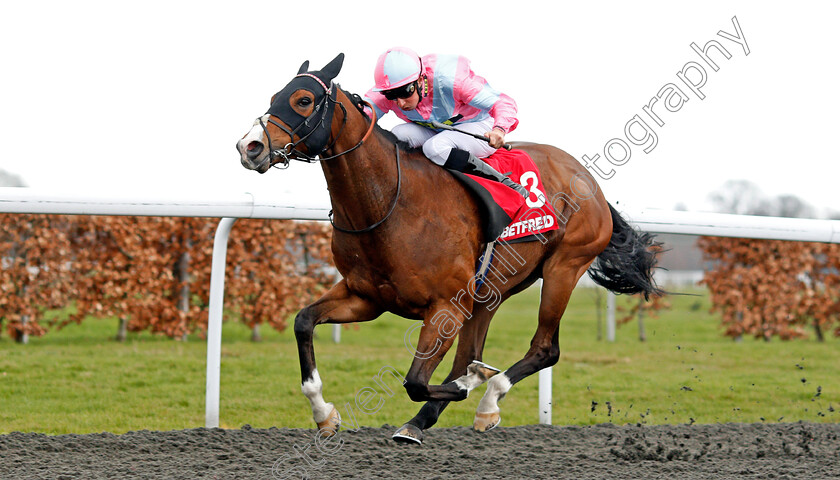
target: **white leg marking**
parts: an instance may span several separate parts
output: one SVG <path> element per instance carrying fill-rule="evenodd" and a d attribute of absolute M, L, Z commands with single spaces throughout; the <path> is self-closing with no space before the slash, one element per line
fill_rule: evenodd
<path fill-rule="evenodd" d="M 312 372 L 311 378 L 304 382 L 301 387 L 302 392 L 308 399 L 311 405 L 315 422 L 318 423 L 325 421 L 333 409 L 333 404 L 325 402 L 322 396 L 322 383 L 317 369 Z"/>
<path fill-rule="evenodd" d="M 462 376 L 455 380 L 454 383 L 459 386 L 463 390 L 467 390 L 468 394 L 475 388 L 483 384 L 485 380 L 477 373 L 469 373 Z"/>
<path fill-rule="evenodd" d="M 454 381 L 462 390 L 467 390 L 467 395 L 472 390 L 487 381 L 488 377 L 500 371 L 480 361 L 473 361 L 468 367 L 468 374 L 462 376 Z"/>
<path fill-rule="evenodd" d="M 512 385 L 505 372 L 493 376 L 489 381 L 485 394 L 480 401 L 477 409 L 477 413 L 494 413 L 500 411 L 498 404 L 499 399 L 509 391 Z"/>

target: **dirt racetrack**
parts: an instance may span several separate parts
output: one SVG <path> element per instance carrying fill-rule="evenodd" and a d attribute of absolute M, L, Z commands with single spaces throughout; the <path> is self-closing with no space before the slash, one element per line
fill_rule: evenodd
<path fill-rule="evenodd" d="M 474 478 L 615 479 L 817 479 L 840 478 L 840 424 L 791 423 L 787 424 L 737 424 L 650 426 L 604 424 L 588 427 L 529 426 L 500 428 L 485 434 L 477 434 L 467 427 L 430 429 L 423 446 L 399 445 L 389 439 L 395 427 L 362 428 L 355 432 L 342 431 L 334 441 L 315 447 L 313 429 L 253 429 L 246 425 L 240 430 L 200 429 L 162 432 L 140 431 L 121 435 L 101 434 L 48 436 L 40 434 L 15 433 L 0 436 L 0 479 L 185 479 L 378 478 L 470 479 Z"/>

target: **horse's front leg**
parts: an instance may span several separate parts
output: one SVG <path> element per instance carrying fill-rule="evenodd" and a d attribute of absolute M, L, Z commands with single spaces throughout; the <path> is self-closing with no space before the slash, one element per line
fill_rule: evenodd
<path fill-rule="evenodd" d="M 301 371 L 301 390 L 310 402 L 314 419 L 322 436 L 330 436 L 337 433 L 340 423 L 340 416 L 332 403 L 325 402 L 322 393 L 322 382 L 316 366 L 313 343 L 314 326 L 325 323 L 344 323 L 370 321 L 376 318 L 383 312 L 376 304 L 351 292 L 343 279 L 327 292 L 317 301 L 301 310 L 295 318 L 294 330 L 298 348 Z"/>

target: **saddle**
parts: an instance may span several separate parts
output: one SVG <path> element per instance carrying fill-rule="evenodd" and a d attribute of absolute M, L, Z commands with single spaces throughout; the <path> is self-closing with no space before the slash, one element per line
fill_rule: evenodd
<path fill-rule="evenodd" d="M 517 192 L 498 182 L 480 177 L 448 169 L 471 193 L 478 201 L 482 214 L 482 226 L 485 242 L 503 241 L 513 243 L 536 240 L 535 234 L 542 234 L 559 228 L 556 215 L 544 190 L 539 172 L 531 157 L 524 151 L 515 149 L 509 150 L 500 149 L 492 155 L 484 160 L 498 171 L 502 172 L 514 181 L 522 184 L 531 194 L 526 201 Z"/>

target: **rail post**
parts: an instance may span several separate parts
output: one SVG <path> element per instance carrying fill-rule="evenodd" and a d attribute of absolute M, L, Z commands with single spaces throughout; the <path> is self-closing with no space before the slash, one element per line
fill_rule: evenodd
<path fill-rule="evenodd" d="M 206 398 L 205 427 L 210 428 L 219 427 L 220 388 L 220 365 L 225 274 L 227 247 L 229 235 L 236 218 L 222 218 L 217 227 L 215 234 L 211 270 L 211 281 L 209 297 L 209 316 L 208 320 L 206 376 Z"/>

